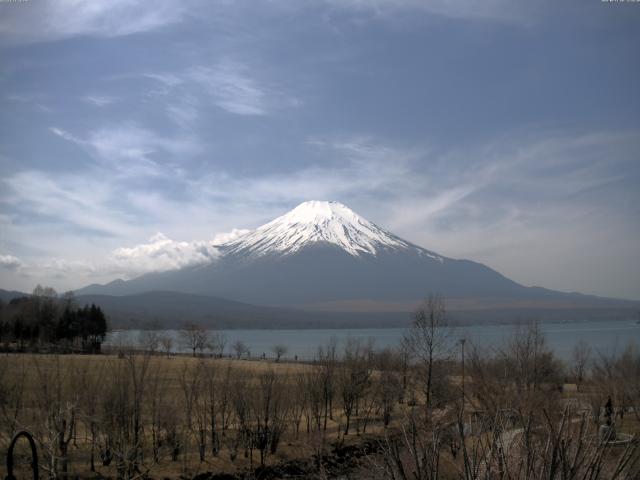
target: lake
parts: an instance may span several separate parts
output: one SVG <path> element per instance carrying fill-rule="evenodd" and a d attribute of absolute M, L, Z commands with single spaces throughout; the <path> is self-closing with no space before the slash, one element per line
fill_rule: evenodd
<path fill-rule="evenodd" d="M 261 330 L 218 330 L 226 336 L 227 344 L 226 353 L 231 353 L 230 346 L 239 339 L 245 343 L 254 357 L 258 357 L 265 353 L 267 357 L 272 357 L 271 348 L 277 344 L 285 345 L 288 349 L 287 358 L 312 359 L 320 345 L 327 345 L 332 338 L 336 338 L 340 347 L 348 337 L 358 338 L 373 341 L 376 348 L 395 347 L 399 345 L 405 330 L 400 328 L 372 329 Z M 543 323 L 539 326 L 544 333 L 548 344 L 559 358 L 569 361 L 574 347 L 578 342 L 583 341 L 590 345 L 594 353 L 610 353 L 623 350 L 630 342 L 640 346 L 640 326 L 635 319 L 622 320 L 554 323 Z M 457 327 L 452 330 L 452 339 L 467 338 L 469 342 L 482 347 L 498 348 L 518 329 L 517 325 L 482 325 Z M 140 334 L 137 329 L 109 332 L 105 345 L 115 346 L 120 344 L 135 345 Z M 184 352 L 188 351 L 180 343 L 178 330 L 166 330 L 161 332 L 174 338 L 173 351 Z"/>

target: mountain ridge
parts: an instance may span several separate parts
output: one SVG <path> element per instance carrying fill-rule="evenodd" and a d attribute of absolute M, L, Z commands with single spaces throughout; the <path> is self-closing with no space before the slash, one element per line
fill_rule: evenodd
<path fill-rule="evenodd" d="M 150 273 L 128 281 L 115 281 L 107 285 L 86 287 L 76 291 L 80 294 L 128 295 L 159 290 L 214 296 L 255 305 L 304 308 L 352 302 L 374 306 L 378 303 L 417 302 L 428 293 L 439 293 L 452 300 L 482 304 L 490 299 L 494 307 L 525 304 L 585 306 L 592 304 L 610 304 L 616 300 L 550 290 L 542 287 L 527 287 L 513 281 L 487 266 L 470 260 L 448 258 L 407 241 L 365 219 L 339 202 L 308 201 L 265 224 L 231 241 L 218 245 L 221 254 L 215 262 L 171 271 Z"/>

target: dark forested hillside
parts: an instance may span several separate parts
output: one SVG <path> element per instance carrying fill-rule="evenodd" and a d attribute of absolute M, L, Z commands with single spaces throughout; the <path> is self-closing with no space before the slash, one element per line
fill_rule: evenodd
<path fill-rule="evenodd" d="M 0 342 L 5 350 L 30 351 L 50 350 L 63 351 L 99 352 L 101 343 L 105 340 L 107 329 L 107 319 L 101 307 L 93 304 L 80 307 L 72 294 L 58 295 L 54 289 L 45 287 L 37 286 L 31 295 L 13 297 L 8 302 L 0 301 Z"/>

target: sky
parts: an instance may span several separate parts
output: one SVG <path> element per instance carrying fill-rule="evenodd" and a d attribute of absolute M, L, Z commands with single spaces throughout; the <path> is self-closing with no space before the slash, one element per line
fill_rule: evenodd
<path fill-rule="evenodd" d="M 336 200 L 399 236 L 442 255 L 482 262 L 521 284 L 640 300 L 640 3 L 593 0 L 540 1 L 490 0 L 110 0 L 0 1 L 0 288 L 30 291 L 38 282 L 61 290 L 213 261 L 219 244 L 280 215 L 306 200 Z"/>

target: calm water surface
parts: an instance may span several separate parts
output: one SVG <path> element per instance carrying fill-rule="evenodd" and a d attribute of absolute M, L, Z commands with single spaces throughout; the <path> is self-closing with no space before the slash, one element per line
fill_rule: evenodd
<path fill-rule="evenodd" d="M 400 328 L 387 328 L 385 329 L 341 329 L 293 330 L 221 330 L 227 341 L 227 354 L 231 351 L 230 346 L 237 340 L 243 341 L 248 347 L 252 356 L 257 357 L 265 353 L 267 357 L 272 356 L 271 349 L 276 344 L 286 345 L 288 349 L 287 358 L 311 359 L 315 354 L 319 345 L 327 345 L 332 338 L 336 338 L 340 346 L 349 337 L 373 341 L 376 348 L 394 347 L 398 346 L 405 330 Z M 631 343 L 640 346 L 640 324 L 631 320 L 620 320 L 560 323 L 545 323 L 540 325 L 549 345 L 558 357 L 568 360 L 574 347 L 578 342 L 583 341 L 590 345 L 594 352 L 610 353 L 621 350 Z M 483 347 L 498 348 L 519 328 L 514 325 L 484 325 L 453 328 L 452 339 L 466 338 L 472 343 Z M 136 344 L 140 334 L 137 330 L 111 332 L 107 339 L 107 345 Z M 174 338 L 174 351 L 186 351 L 180 344 L 178 330 L 167 330 L 161 332 Z"/>

